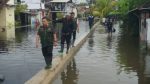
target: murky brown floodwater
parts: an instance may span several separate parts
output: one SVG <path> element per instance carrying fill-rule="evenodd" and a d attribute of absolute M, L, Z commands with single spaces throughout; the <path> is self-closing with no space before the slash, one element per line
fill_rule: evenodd
<path fill-rule="evenodd" d="M 67 66 L 59 76 L 54 82 L 53 84 L 150 84 L 150 56 L 146 50 L 141 47 L 140 43 L 138 38 L 133 37 L 125 35 L 122 35 L 122 31 L 117 29 L 117 32 L 111 37 L 100 31 L 102 30 L 101 28 L 97 28 L 93 35 L 89 37 L 87 41 L 76 55 L 74 58 Z M 115 28 L 119 28 L 117 24 Z"/>
<path fill-rule="evenodd" d="M 36 32 L 34 28 L 29 27 L 25 27 L 25 28 L 16 29 L 15 37 L 17 38 L 13 39 L 15 40 L 9 41 L 0 40 L 0 78 L 2 74 L 5 78 L 5 80 L 3 81 L 0 80 L 0 84 L 24 84 L 24 82 L 28 80 L 33 76 L 40 70 L 45 67 L 45 63 L 44 58 L 42 55 L 41 48 L 35 48 L 35 36 Z M 76 36 L 79 37 L 84 33 L 90 32 L 89 31 L 89 30 L 87 22 L 81 20 L 80 23 L 80 33 Z M 52 57 L 56 58 L 54 57 L 61 55 L 58 52 L 60 48 L 59 44 L 57 47 L 54 47 L 54 56 Z"/>

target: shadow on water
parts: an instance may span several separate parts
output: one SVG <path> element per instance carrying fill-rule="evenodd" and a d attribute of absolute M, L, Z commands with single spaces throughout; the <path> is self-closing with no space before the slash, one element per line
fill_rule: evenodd
<path fill-rule="evenodd" d="M 107 38 L 107 45 L 109 49 L 112 49 L 112 36 L 108 35 Z"/>
<path fill-rule="evenodd" d="M 61 76 L 62 84 L 77 84 L 78 80 L 79 70 L 77 69 L 75 59 L 74 59 L 67 65 L 66 70 L 65 69 L 62 73 L 61 71 Z"/>
<path fill-rule="evenodd" d="M 93 34 L 91 34 L 88 39 L 88 46 L 89 44 L 88 48 L 91 53 L 93 50 L 94 45 L 94 41 L 93 36 L 94 38 Z"/>
<path fill-rule="evenodd" d="M 76 68 L 73 68 L 73 61 L 69 64 L 65 70 L 61 73 L 61 80 L 58 79 L 56 82 L 62 81 L 62 83 L 55 83 L 58 84 L 78 84 L 80 83 L 85 84 L 89 84 L 92 82 L 90 81 L 95 82 L 92 84 L 99 84 L 101 81 L 101 84 L 150 84 L 150 55 L 149 51 L 144 48 L 141 49 L 143 46 L 139 40 L 139 37 L 133 36 L 129 34 L 123 34 L 121 29 L 118 35 L 113 34 L 115 35 L 111 36 L 107 36 L 107 34 L 95 32 L 94 35 L 89 36 L 89 38 L 78 54 L 79 56 L 76 57 L 79 70 L 80 70 L 80 75 Z M 85 80 L 87 79 L 92 79 L 90 80 Z M 89 73 L 89 71 L 91 72 L 93 73 Z M 97 80 L 95 81 L 91 81 L 93 80 Z M 96 78 L 91 78 L 94 77 Z M 108 78 L 110 77 L 111 79 Z"/>
<path fill-rule="evenodd" d="M 3 53 L 7 53 L 8 52 L 7 43 L 6 41 L 2 40 L 0 40 L 0 54 Z"/>
<path fill-rule="evenodd" d="M 141 49 L 142 45 L 143 46 L 139 40 L 139 37 L 135 37 L 130 35 L 125 34 L 127 35 L 122 35 L 119 37 L 118 44 L 118 48 L 117 50 L 119 54 L 117 57 L 117 61 L 120 65 L 120 69 L 118 69 L 118 74 L 119 74 L 123 71 L 124 71 L 128 74 L 132 74 L 130 73 L 135 72 L 137 73 L 138 80 L 138 84 L 150 84 L 150 55 L 148 55 L 148 51 L 145 50 L 147 49 Z"/>
<path fill-rule="evenodd" d="M 22 40 L 29 37 L 28 36 L 34 37 L 35 35 L 35 29 L 34 29 L 31 27 L 22 27 L 24 28 L 16 29 L 16 34 L 15 32 L 16 36 L 15 34 L 16 38 L 15 39 L 16 43 L 20 43 L 24 41 Z"/>
<path fill-rule="evenodd" d="M 0 41 L 0 71 L 0 75 L 2 74 L 5 78 L 5 80 L 1 83 L 4 84 L 22 84 L 31 77 L 44 66 L 44 62 L 41 55 L 41 52 L 37 52 L 41 49 L 36 49 L 35 46 L 35 40 L 34 42 L 35 36 L 35 30 L 33 28 L 29 27 L 23 27 L 25 28 L 20 28 L 16 29 L 15 34 L 15 39 L 13 41 L 1 40 Z"/>

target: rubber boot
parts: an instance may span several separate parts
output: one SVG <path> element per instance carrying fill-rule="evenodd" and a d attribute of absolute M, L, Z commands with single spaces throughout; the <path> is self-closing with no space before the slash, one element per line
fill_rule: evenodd
<path fill-rule="evenodd" d="M 45 69 L 50 69 L 52 66 L 52 52 L 50 56 L 44 56 L 46 64 Z"/>
<path fill-rule="evenodd" d="M 72 47 L 74 47 L 75 40 L 73 40 L 72 43 Z"/>
<path fill-rule="evenodd" d="M 58 52 L 63 53 L 64 47 L 63 43 L 62 45 L 61 43 L 61 50 Z"/>
<path fill-rule="evenodd" d="M 68 54 L 69 49 L 70 45 L 67 45 L 67 49 L 66 54 Z"/>

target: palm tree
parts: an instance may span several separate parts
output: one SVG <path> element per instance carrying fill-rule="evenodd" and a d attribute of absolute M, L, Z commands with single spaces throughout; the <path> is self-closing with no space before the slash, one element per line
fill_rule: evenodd
<path fill-rule="evenodd" d="M 116 5 L 116 4 L 117 3 L 112 0 L 96 0 L 95 10 L 100 12 L 100 16 L 101 18 L 107 15 L 111 12 L 113 11 L 115 10 L 113 10 Z"/>

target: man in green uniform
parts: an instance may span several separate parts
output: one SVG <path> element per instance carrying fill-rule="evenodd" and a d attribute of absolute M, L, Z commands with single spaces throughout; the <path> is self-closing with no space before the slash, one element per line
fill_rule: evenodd
<path fill-rule="evenodd" d="M 53 45 L 56 46 L 57 44 L 57 40 L 55 28 L 53 26 L 51 21 L 50 20 L 49 22 L 47 17 L 43 17 L 42 20 L 43 25 L 40 27 L 37 33 L 36 40 L 36 47 L 40 46 L 39 45 L 39 40 L 41 42 L 42 52 L 43 55 L 45 59 L 46 65 L 45 69 L 47 69 L 51 68 L 52 64 L 52 60 L 53 52 L 52 54 L 53 50 Z"/>

